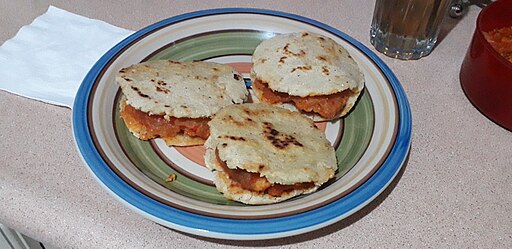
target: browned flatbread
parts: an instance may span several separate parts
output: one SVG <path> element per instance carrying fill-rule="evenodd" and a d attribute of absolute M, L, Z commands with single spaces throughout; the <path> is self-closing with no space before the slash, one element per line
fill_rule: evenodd
<path fill-rule="evenodd" d="M 198 137 L 192 137 L 181 134 L 179 134 L 172 138 L 162 138 L 167 145 L 174 146 L 186 146 L 203 145 L 206 140 Z"/>
<path fill-rule="evenodd" d="M 259 89 L 252 87 L 259 100 L 299 112 L 317 121 L 336 119 L 347 114 L 355 104 L 364 86 L 364 76 L 357 64 L 346 49 L 331 38 L 309 32 L 281 34 L 264 41 L 257 46 L 252 57 L 253 65 L 251 72 L 251 78 L 253 82 L 261 82 L 273 92 L 291 96 L 294 100 L 271 101 L 262 97 L 262 93 Z M 295 100 L 308 99 L 302 103 L 310 103 L 313 97 L 333 97 L 344 92 L 343 98 L 338 98 L 340 105 L 330 111 L 324 111 L 332 108 L 333 104 L 327 101 L 316 103 L 324 103 L 322 108 L 304 104 L 300 107 Z"/>
<path fill-rule="evenodd" d="M 224 107 L 209 122 L 211 135 L 205 143 L 206 150 L 205 159 L 206 166 L 214 172 L 215 183 L 219 191 L 223 193 L 226 198 L 249 204 L 264 204 L 280 202 L 301 194 L 311 193 L 334 176 L 337 166 L 334 148 L 326 138 L 324 133 L 315 126 L 312 120 L 296 112 L 262 103 L 250 103 Z"/>
<path fill-rule="evenodd" d="M 175 127 L 185 127 L 177 133 L 171 134 L 167 133 L 166 137 L 160 135 L 146 136 L 149 132 L 151 125 L 143 125 L 133 118 L 123 117 L 128 128 L 136 137 L 145 140 L 160 137 L 169 145 L 176 146 L 186 146 L 203 144 L 208 134 L 207 129 L 202 129 L 203 133 L 195 134 L 191 131 L 196 128 L 194 121 L 200 122 L 201 127 L 207 127 L 203 119 L 208 119 L 221 108 L 227 105 L 242 103 L 247 99 L 248 93 L 242 76 L 231 67 L 227 65 L 209 62 L 180 62 L 168 60 L 157 60 L 137 64 L 121 69 L 116 77 L 116 81 L 121 88 L 124 98 L 121 104 L 121 111 L 127 105 L 150 116 L 156 115 L 168 120 L 184 119 L 191 120 L 186 122 L 189 126 L 184 125 Z M 131 120 L 130 124 L 125 120 Z"/>

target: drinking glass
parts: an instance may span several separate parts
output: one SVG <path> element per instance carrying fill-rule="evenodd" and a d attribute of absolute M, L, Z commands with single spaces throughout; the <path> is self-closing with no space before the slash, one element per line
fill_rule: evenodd
<path fill-rule="evenodd" d="M 447 14 L 452 2 L 451 0 L 376 0 L 372 23 L 370 33 L 370 43 L 379 51 L 390 57 L 406 60 L 418 59 L 431 53 L 437 41 L 443 19 Z"/>

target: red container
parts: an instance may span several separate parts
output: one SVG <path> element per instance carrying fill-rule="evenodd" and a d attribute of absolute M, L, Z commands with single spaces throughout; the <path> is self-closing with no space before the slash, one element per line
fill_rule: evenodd
<path fill-rule="evenodd" d="M 490 4 L 481 11 L 478 17 L 476 27 L 472 41 L 462 64 L 460 74 L 460 79 L 462 87 L 467 97 L 474 105 L 481 112 L 490 119 L 512 132 L 512 62 L 507 60 L 494 50 L 484 37 L 483 32 L 487 32 L 499 28 L 508 27 L 512 26 L 512 0 L 499 0 Z"/>

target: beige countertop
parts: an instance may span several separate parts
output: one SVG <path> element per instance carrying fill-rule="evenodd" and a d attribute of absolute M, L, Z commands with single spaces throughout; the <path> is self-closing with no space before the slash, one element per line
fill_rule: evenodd
<path fill-rule="evenodd" d="M 27 99 L 0 90 L 0 222 L 40 241 L 49 246 L 60 248 L 225 248 L 269 246 L 287 248 L 333 248 L 337 247 L 360 248 L 512 248 L 512 133 L 498 126 L 480 114 L 469 102 L 461 89 L 458 75 L 460 66 L 471 38 L 479 8 L 473 7 L 461 21 L 450 20 L 452 28 L 431 55 L 416 61 L 399 61 L 379 54 L 399 79 L 409 99 L 413 118 L 412 145 L 408 162 L 395 180 L 381 195 L 367 206 L 350 217 L 320 230 L 293 237 L 259 241 L 236 241 L 209 239 L 189 235 L 166 228 L 140 216 L 117 201 L 99 185 L 83 163 L 74 145 L 71 127 L 71 110 Z M 284 11 L 312 18 L 341 30 L 375 51 L 369 43 L 369 30 L 374 1 L 230 1 L 45 1 L 26 0 L 18 1 L 0 0 L 0 44 L 13 37 L 20 28 L 45 12 L 50 4 L 74 13 L 101 20 L 126 29 L 137 30 L 157 21 L 179 14 L 202 9 L 224 7 L 252 7 Z"/>

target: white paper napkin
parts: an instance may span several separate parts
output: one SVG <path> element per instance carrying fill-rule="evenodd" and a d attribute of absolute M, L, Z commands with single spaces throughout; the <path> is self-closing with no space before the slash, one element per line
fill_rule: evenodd
<path fill-rule="evenodd" d="M 55 7 L 50 6 L 46 13 L 38 17 L 30 24 L 21 28 L 15 37 L 5 42 L 0 48 L 0 89 L 16 94 L 56 105 L 72 107 L 75 95 L 82 80 L 93 65 L 106 51 L 133 32 L 128 30 L 113 26 L 105 22 L 80 16 Z"/>

